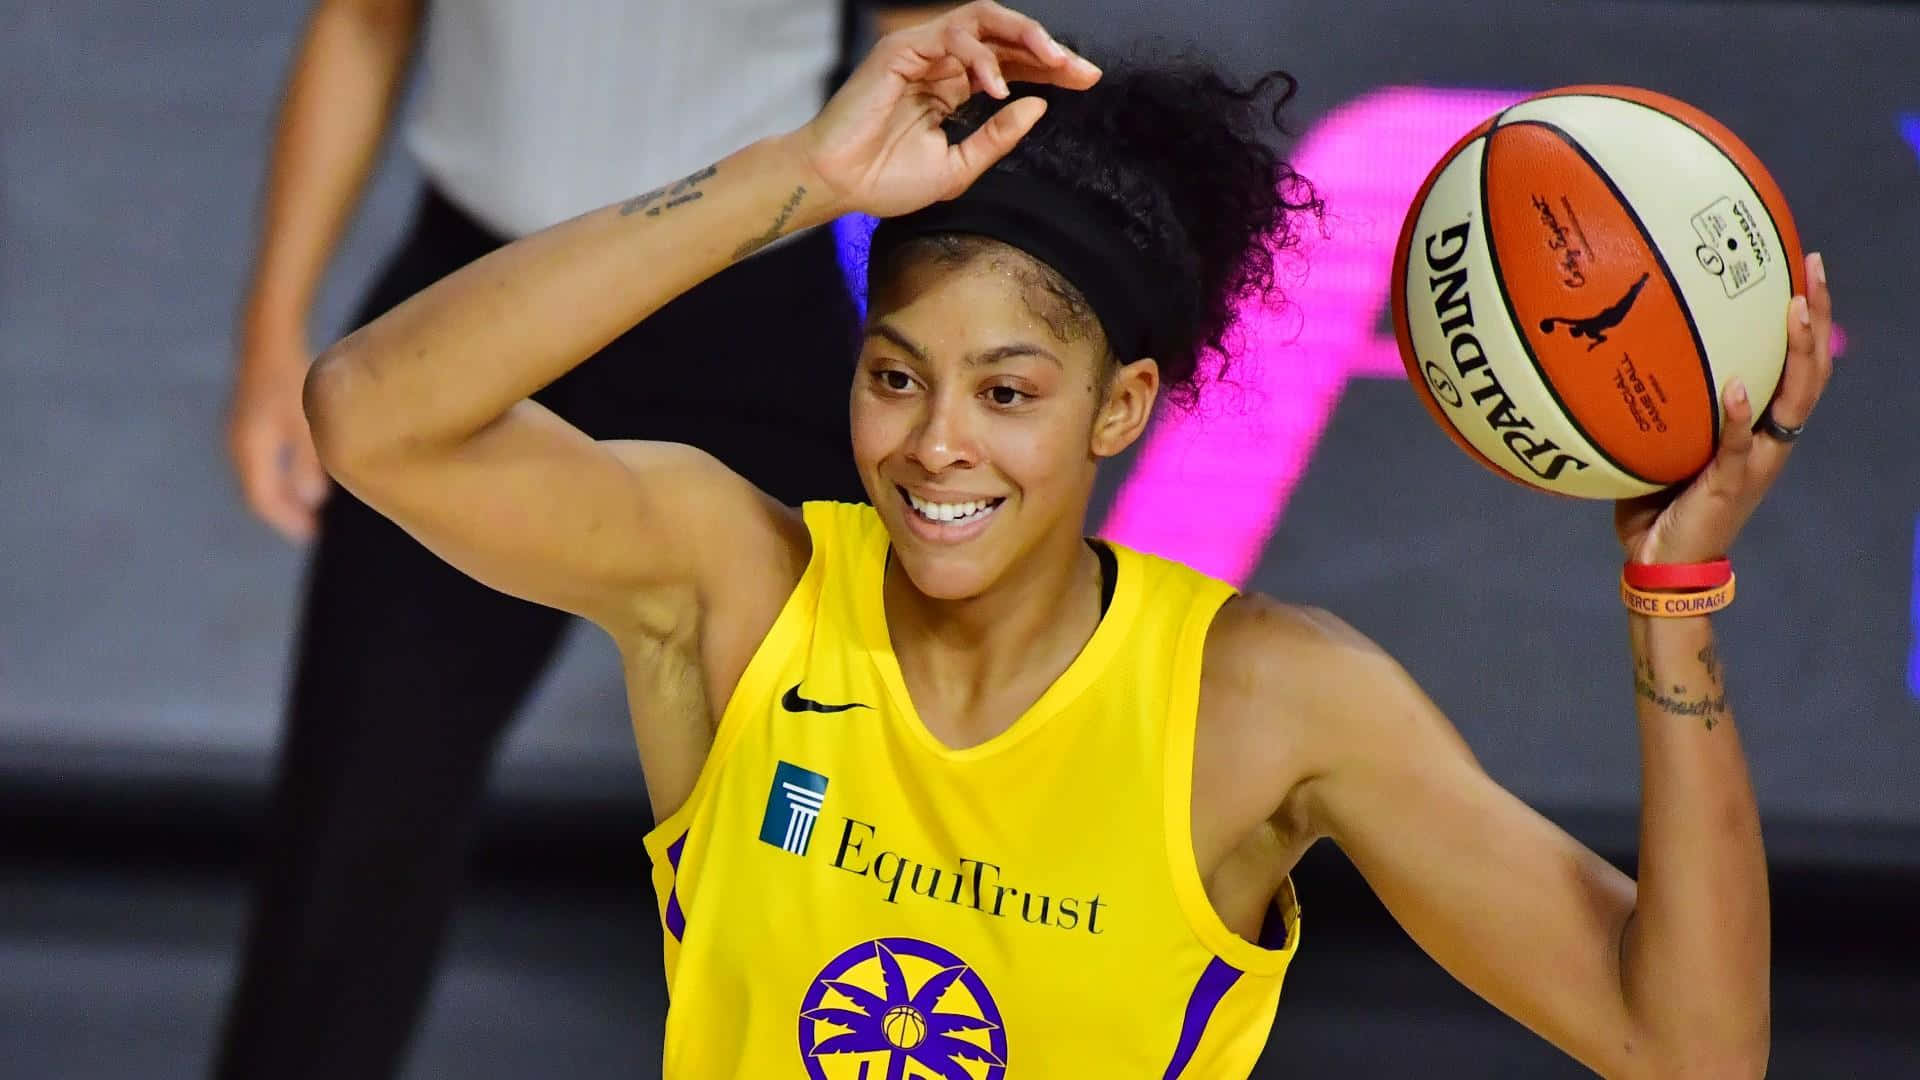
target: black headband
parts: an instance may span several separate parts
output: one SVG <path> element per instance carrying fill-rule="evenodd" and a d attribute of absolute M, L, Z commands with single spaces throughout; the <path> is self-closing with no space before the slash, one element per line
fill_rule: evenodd
<path fill-rule="evenodd" d="M 869 257 L 870 264 L 907 239 L 933 234 L 958 233 L 982 235 L 1019 249 L 1059 273 L 1086 298 L 1121 363 L 1158 354 L 1152 318 L 1158 306 L 1143 270 L 1143 258 L 1115 225 L 1099 221 L 1086 202 L 1052 183 L 1020 173 L 993 167 L 959 196 L 899 217 L 883 219 L 873 233 Z"/>

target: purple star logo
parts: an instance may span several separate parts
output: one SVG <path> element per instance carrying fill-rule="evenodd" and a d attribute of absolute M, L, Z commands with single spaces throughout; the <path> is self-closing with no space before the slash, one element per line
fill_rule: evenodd
<path fill-rule="evenodd" d="M 799 1022 L 799 1048 L 810 1080 L 1004 1080 L 1007 1053 L 1005 1032 L 997 1006 L 977 973 L 953 954 L 931 943 L 895 936 L 861 943 L 838 955 L 817 974 L 802 1003 Z"/>

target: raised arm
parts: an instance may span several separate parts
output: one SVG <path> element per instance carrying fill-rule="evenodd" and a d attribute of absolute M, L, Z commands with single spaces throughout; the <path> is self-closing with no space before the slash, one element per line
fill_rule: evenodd
<path fill-rule="evenodd" d="M 1769 1035 L 1770 924 L 1767 877 L 1758 813 L 1708 616 L 1669 618 L 1628 615 L 1642 761 L 1638 904 L 1624 935 L 1622 980 L 1629 1007 L 1655 1045 L 1744 1047 L 1752 1075 L 1764 1074 Z M 1615 522 L 1628 557 L 1638 563 L 1693 563 L 1722 556 L 1782 471 L 1793 446 L 1769 431 L 1804 426 L 1831 377 L 1832 304 L 1822 257 L 1816 254 L 1804 260 L 1805 293 L 1790 303 L 1787 365 L 1757 433 L 1755 405 L 1738 384 L 1726 393 L 1723 441 L 1712 465 L 1675 498 L 1656 496 L 1619 503 Z"/>
<path fill-rule="evenodd" d="M 1463 985 L 1599 1074 L 1613 1078 L 1763 1076 L 1767 1054 L 1768 904 L 1758 816 L 1716 664 L 1710 673 L 1696 655 L 1712 635 L 1707 625 L 1634 628 L 1636 668 L 1650 667 L 1687 697 L 1676 713 L 1644 700 L 1640 710 L 1643 756 L 1641 851 L 1638 884 L 1490 779 L 1441 712 L 1388 656 L 1323 616 L 1294 650 L 1316 656 L 1315 668 L 1335 690 L 1311 706 L 1315 775 L 1298 793 L 1314 831 L 1334 839 L 1410 936 Z M 1715 708 L 1712 732 L 1689 709 Z"/>
<path fill-rule="evenodd" d="M 815 179 L 796 139 L 767 139 L 667 186 L 548 229 L 476 260 L 326 351 L 306 381 L 306 407 L 323 462 L 345 486 L 465 572 L 500 590 L 585 616 L 618 631 L 648 613 L 633 608 L 651 588 L 718 580 L 718 568 L 778 531 L 777 511 L 710 457 L 681 445 L 595 442 L 528 398 L 665 303 L 750 250 L 790 230 L 826 221 L 838 203 Z M 649 362 L 688 363 L 694 358 L 663 356 Z"/>
<path fill-rule="evenodd" d="M 1626 618 L 1642 765 L 1637 884 L 1512 796 L 1484 774 L 1454 729 L 1397 664 L 1359 636 L 1332 621 L 1255 603 L 1241 620 L 1277 674 L 1247 700 L 1289 701 L 1305 734 L 1284 744 L 1300 748 L 1285 805 L 1339 844 L 1412 937 L 1462 983 L 1590 1067 L 1609 1077 L 1763 1076 L 1769 1051 L 1769 903 L 1759 817 L 1708 616 L 1657 618 L 1629 612 Z M 1628 559 L 1644 563 L 1698 563 L 1723 555 L 1786 461 L 1788 442 L 1753 430 L 1755 411 L 1737 386 L 1726 393 L 1726 433 L 1716 461 L 1679 496 L 1622 503 L 1616 518 Z M 1829 378 L 1830 302 L 1818 256 L 1809 259 L 1810 299 L 1793 301 L 1787 368 L 1772 404 L 1773 420 L 1791 430 L 1804 423 Z"/>
<path fill-rule="evenodd" d="M 318 0 L 310 12 L 290 71 L 273 138 L 262 203 L 256 256 L 240 316 L 228 434 L 229 451 L 246 501 L 254 513 L 290 540 L 310 537 L 325 484 L 301 410 L 300 389 L 311 355 L 307 333 L 315 294 L 368 179 L 389 126 L 418 33 L 423 0 Z"/>
<path fill-rule="evenodd" d="M 705 455 L 678 445 L 596 443 L 527 398 L 694 284 L 786 233 L 853 209 L 879 215 L 903 213 L 959 192 L 1030 129 L 1042 110 L 1036 98 L 1013 103 L 967 141 L 950 146 L 938 120 L 978 87 L 1006 96 L 1003 78 L 1091 85 L 1098 71 L 1055 46 L 1033 21 L 983 1 L 884 39 L 813 122 L 790 135 L 764 140 L 672 184 L 574 219 L 502 248 L 447 277 L 325 352 L 306 380 L 306 409 L 326 468 L 352 491 L 465 572 L 502 591 L 586 616 L 620 634 L 660 616 L 653 597 L 690 588 L 710 607 L 718 591 L 740 586 L 743 566 L 781 565 L 796 526 L 790 516 Z M 662 364 L 695 362 L 691 357 L 658 357 Z"/>

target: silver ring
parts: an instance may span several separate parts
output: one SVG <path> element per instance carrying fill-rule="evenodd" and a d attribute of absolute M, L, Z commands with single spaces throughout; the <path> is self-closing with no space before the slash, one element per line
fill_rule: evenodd
<path fill-rule="evenodd" d="M 1770 407 L 1762 413 L 1757 426 L 1766 434 L 1783 443 L 1791 443 L 1801 435 L 1805 428 L 1805 422 L 1798 426 L 1789 427 L 1781 424 L 1773 418 Z"/>

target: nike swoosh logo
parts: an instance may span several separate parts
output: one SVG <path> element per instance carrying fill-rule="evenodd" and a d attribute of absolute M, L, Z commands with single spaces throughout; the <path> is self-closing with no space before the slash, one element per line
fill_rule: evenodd
<path fill-rule="evenodd" d="M 781 700 L 782 707 L 789 712 L 812 712 L 828 714 L 844 712 L 854 709 L 870 708 L 862 703 L 834 704 L 825 704 L 805 698 L 800 695 L 800 684 L 796 684 L 786 691 Z"/>

